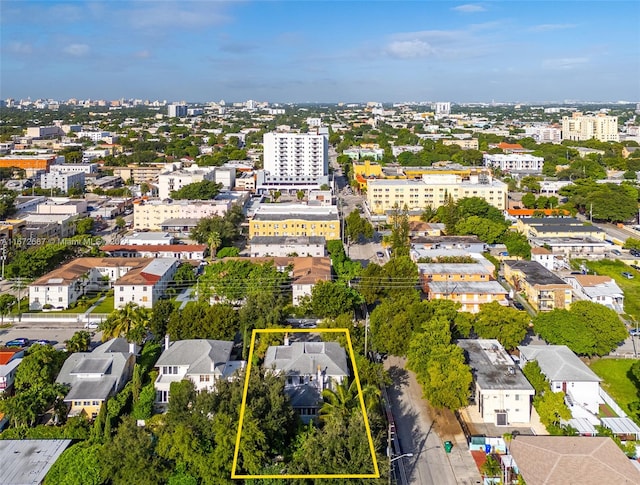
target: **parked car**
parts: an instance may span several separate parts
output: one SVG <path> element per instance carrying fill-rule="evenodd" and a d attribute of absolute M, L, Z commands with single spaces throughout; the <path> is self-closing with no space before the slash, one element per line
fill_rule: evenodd
<path fill-rule="evenodd" d="M 32 343 L 32 345 L 50 345 L 53 343 L 49 340 L 45 339 L 37 339 L 39 340 L 34 340 Z"/>
<path fill-rule="evenodd" d="M 525 308 L 524 306 L 521 302 L 517 301 L 513 301 L 513 305 L 516 309 L 521 310 L 525 310 Z"/>
<path fill-rule="evenodd" d="M 99 323 L 94 321 L 90 321 L 86 323 L 85 322 L 84 328 L 87 329 L 97 329 L 99 325 Z"/>
<path fill-rule="evenodd" d="M 621 256 L 622 254 L 619 250 L 615 249 L 611 250 L 611 253 L 618 256 Z"/>
<path fill-rule="evenodd" d="M 631 266 L 630 264 L 631 268 L 632 268 L 636 270 L 639 270 L 640 272 L 640 266 L 632 264 Z"/>
<path fill-rule="evenodd" d="M 640 250 L 635 249 L 631 249 L 629 254 L 635 257 L 640 257 Z"/>
<path fill-rule="evenodd" d="M 26 338 L 18 338 L 10 341 L 6 342 L 5 346 L 8 347 L 25 347 L 29 346 L 30 342 L 30 340 Z"/>
<path fill-rule="evenodd" d="M 621 275 L 626 278 L 629 279 L 633 279 L 634 277 L 635 276 L 628 272 L 622 272 Z"/>
<path fill-rule="evenodd" d="M 640 336 L 640 329 L 636 328 L 633 328 L 629 330 L 630 335 L 633 336 Z"/>

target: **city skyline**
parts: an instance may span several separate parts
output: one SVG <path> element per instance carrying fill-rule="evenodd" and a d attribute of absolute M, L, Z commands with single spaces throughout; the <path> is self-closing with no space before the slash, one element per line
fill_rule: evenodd
<path fill-rule="evenodd" d="M 640 100 L 640 35 L 637 28 L 640 17 L 640 3 L 634 1 L 612 2 L 543 1 L 475 2 L 291 2 L 175 2 L 171 1 L 71 2 L 3 1 L 0 5 L 2 71 L 0 75 L 0 98 L 136 98 L 196 101 L 257 99 L 275 102 L 333 102 L 447 100 L 458 102 L 550 102 L 568 99 L 587 101 Z"/>

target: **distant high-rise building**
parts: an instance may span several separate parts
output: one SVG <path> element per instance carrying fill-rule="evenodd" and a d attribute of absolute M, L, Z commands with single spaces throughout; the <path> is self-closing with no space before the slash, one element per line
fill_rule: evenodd
<path fill-rule="evenodd" d="M 451 103 L 449 102 L 436 102 L 435 105 L 435 112 L 436 116 L 446 116 L 450 114 Z"/>
<path fill-rule="evenodd" d="M 328 142 L 327 137 L 321 134 L 279 133 L 265 133 L 264 138 L 264 170 L 276 177 L 321 177 L 328 175 Z"/>
<path fill-rule="evenodd" d="M 612 141 L 619 142 L 618 125 L 618 116 L 609 116 L 604 114 L 590 115 L 584 115 L 580 112 L 574 112 L 571 117 L 565 116 L 562 119 L 562 139 L 569 140 L 584 141 L 594 139 L 604 142 Z"/>
<path fill-rule="evenodd" d="M 168 116 L 172 118 L 175 117 L 186 117 L 187 115 L 187 106 L 183 104 L 171 104 L 167 106 L 168 112 Z"/>

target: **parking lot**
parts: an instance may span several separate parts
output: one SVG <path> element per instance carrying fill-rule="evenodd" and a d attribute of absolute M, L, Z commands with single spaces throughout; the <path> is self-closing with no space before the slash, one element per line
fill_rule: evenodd
<path fill-rule="evenodd" d="M 17 324 L 9 328 L 4 328 L 0 329 L 0 346 L 11 340 L 19 338 L 26 338 L 30 340 L 46 339 L 50 341 L 55 348 L 62 349 L 65 347 L 65 341 L 71 338 L 76 331 L 84 330 L 80 324 L 57 324 L 53 326 L 46 324 Z M 93 332 L 92 341 L 100 342 L 100 334 Z"/>

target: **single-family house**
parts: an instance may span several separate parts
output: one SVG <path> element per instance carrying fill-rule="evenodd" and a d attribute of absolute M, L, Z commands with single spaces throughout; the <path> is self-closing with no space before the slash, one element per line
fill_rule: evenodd
<path fill-rule="evenodd" d="M 624 313 L 624 295 L 623 291 L 611 277 L 599 275 L 571 275 L 566 278 L 566 282 L 571 285 L 576 295 L 580 298 L 609 307 L 619 313 Z"/>
<path fill-rule="evenodd" d="M 508 426 L 517 423 L 529 423 L 531 414 L 531 404 L 535 391 L 522 372 L 498 341 L 494 339 L 460 339 L 457 344 L 464 350 L 467 362 L 471 369 L 474 381 L 473 388 L 473 403 L 476 407 L 484 423 L 491 423 L 497 426 Z"/>
<path fill-rule="evenodd" d="M 535 436 L 519 435 L 514 436 L 509 446 L 509 451 L 514 461 L 513 465 L 528 485 L 558 485 L 563 484 L 598 485 L 605 484 L 628 485 L 640 483 L 640 472 L 610 437 L 556 436 Z"/>
<path fill-rule="evenodd" d="M 24 350 L 17 348 L 2 348 L 0 351 L 0 395 L 4 393 L 11 394 L 15 379 L 16 371 L 24 356 Z"/>
<path fill-rule="evenodd" d="M 156 408 L 166 410 L 170 396 L 170 384 L 187 379 L 191 380 L 197 390 L 213 390 L 218 379 L 231 379 L 237 371 L 243 369 L 245 365 L 245 361 L 231 361 L 233 342 L 227 341 L 200 339 L 192 339 L 175 341 L 171 342 L 167 336 L 165 340 L 164 350 L 157 362 L 158 376 L 154 384 L 156 392 Z"/>
<path fill-rule="evenodd" d="M 103 403 L 122 389 L 131 376 L 134 368 L 136 356 L 135 344 L 130 344 L 123 338 L 115 338 L 100 345 L 91 352 L 84 352 L 72 353 L 64 363 L 55 382 L 71 387 L 64 400 L 69 407 L 69 416 L 76 416 L 84 413 L 91 419 L 96 417 Z"/>
<path fill-rule="evenodd" d="M 556 392 L 561 391 L 565 392 L 567 401 L 570 406 L 576 405 L 585 409 L 594 415 L 598 415 L 599 405 L 602 401 L 600 394 L 600 385 L 601 379 L 586 365 L 565 345 L 531 345 L 527 346 L 519 346 L 520 354 L 520 365 L 524 366 L 528 361 L 537 361 L 542 372 L 550 383 L 552 391 Z"/>
<path fill-rule="evenodd" d="M 335 390 L 337 385 L 349 377 L 350 373 L 345 349 L 336 342 L 290 342 L 287 336 L 283 345 L 268 347 L 264 362 L 264 368 L 286 376 L 285 391 L 289 396 L 294 409 L 305 423 L 317 418 L 322 402 L 321 392 L 326 389 Z"/>

